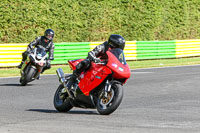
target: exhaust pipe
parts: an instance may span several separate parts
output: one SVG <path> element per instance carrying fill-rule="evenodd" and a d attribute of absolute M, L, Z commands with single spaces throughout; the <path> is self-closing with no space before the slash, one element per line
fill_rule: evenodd
<path fill-rule="evenodd" d="M 65 79 L 64 73 L 62 69 L 60 68 L 59 67 L 56 71 L 57 75 L 59 79 L 59 83 L 60 81 L 61 85 L 62 83 L 67 92 L 69 96 L 69 97 L 73 99 L 73 97 L 71 93 L 69 91 L 65 83 L 66 80 Z"/>
<path fill-rule="evenodd" d="M 64 73 L 62 69 L 63 68 L 58 68 L 56 71 L 57 75 L 59 79 L 59 82 L 63 84 L 65 83 L 65 78 Z"/>

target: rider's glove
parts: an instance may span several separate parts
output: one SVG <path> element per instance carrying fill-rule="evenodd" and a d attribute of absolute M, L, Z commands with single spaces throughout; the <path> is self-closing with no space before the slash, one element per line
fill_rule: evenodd
<path fill-rule="evenodd" d="M 96 58 L 95 57 L 94 62 L 97 63 L 101 62 L 100 58 Z"/>
<path fill-rule="evenodd" d="M 28 54 L 31 54 L 33 51 L 33 49 L 29 47 L 28 47 L 26 51 L 27 51 Z"/>
<path fill-rule="evenodd" d="M 93 51 L 89 52 L 88 55 L 89 60 L 90 60 L 96 63 L 97 63 L 101 62 L 100 58 L 98 58 L 95 56 L 94 55 Z"/>
<path fill-rule="evenodd" d="M 94 61 L 95 56 L 93 55 L 92 51 L 88 53 L 88 57 L 90 61 Z"/>

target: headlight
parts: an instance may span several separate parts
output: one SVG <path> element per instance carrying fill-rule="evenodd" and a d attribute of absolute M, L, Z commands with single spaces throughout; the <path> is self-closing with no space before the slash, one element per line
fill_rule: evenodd
<path fill-rule="evenodd" d="M 39 60 L 43 59 L 42 58 L 42 55 L 41 54 L 37 54 L 36 58 Z"/>

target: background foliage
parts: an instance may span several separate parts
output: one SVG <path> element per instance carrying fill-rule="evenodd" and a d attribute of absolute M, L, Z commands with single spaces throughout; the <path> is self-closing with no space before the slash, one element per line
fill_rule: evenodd
<path fill-rule="evenodd" d="M 200 0 L 30 0 L 3 0 L 0 4 L 0 43 L 27 43 L 31 41 L 36 37 L 43 34 L 46 28 L 51 28 L 56 32 L 54 42 L 83 42 L 102 41 L 106 40 L 110 34 L 121 34 L 125 39 L 130 41 L 137 40 L 167 40 L 190 39 L 200 39 Z"/>

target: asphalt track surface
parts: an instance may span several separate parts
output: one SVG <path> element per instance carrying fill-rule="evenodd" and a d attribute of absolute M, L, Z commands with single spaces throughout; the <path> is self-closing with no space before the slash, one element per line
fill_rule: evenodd
<path fill-rule="evenodd" d="M 19 77 L 9 78 L 0 78 L 0 133 L 79 133 L 77 132 L 86 133 L 101 133 L 105 132 L 112 133 L 187 133 L 200 132 L 200 66 L 186 66 L 184 67 L 176 67 L 133 70 L 130 78 L 124 88 L 124 97 L 120 106 L 113 114 L 106 116 L 99 115 L 95 109 L 87 109 L 73 108 L 69 113 L 60 113 L 56 111 L 53 105 L 53 99 L 55 91 L 59 84 L 56 75 L 42 76 L 40 80 L 31 83 L 24 87 L 19 85 Z"/>

